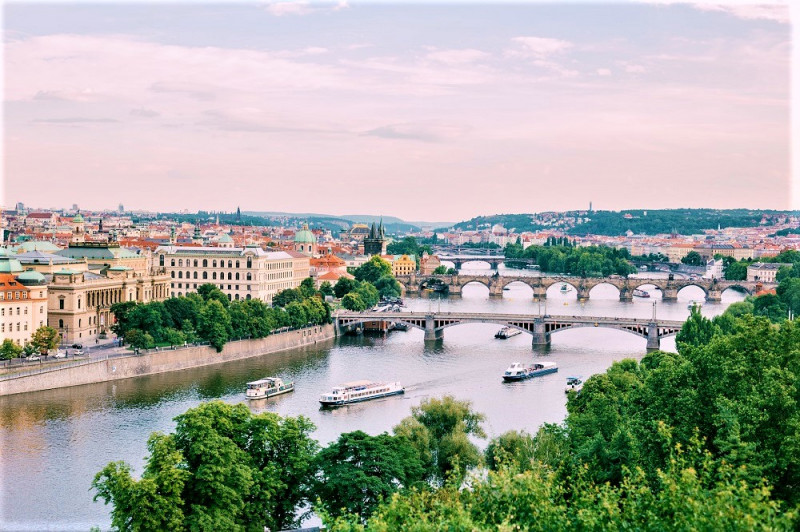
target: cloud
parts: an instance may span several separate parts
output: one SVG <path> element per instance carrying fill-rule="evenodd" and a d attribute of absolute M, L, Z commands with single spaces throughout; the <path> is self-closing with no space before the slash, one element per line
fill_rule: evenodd
<path fill-rule="evenodd" d="M 461 135 L 464 131 L 463 127 L 451 125 L 445 125 L 405 123 L 392 124 L 372 129 L 364 132 L 363 136 L 371 136 L 388 139 L 399 139 L 416 140 L 426 142 L 438 142 Z"/>
<path fill-rule="evenodd" d="M 488 58 L 491 54 L 475 49 L 450 49 L 446 50 L 439 50 L 428 53 L 426 59 L 447 64 L 466 64 L 476 62 Z"/>
<path fill-rule="evenodd" d="M 154 92 L 165 93 L 177 93 L 184 94 L 194 99 L 204 101 L 214 100 L 216 97 L 212 90 L 199 90 L 197 85 L 192 84 L 169 82 L 156 82 L 150 86 L 150 90 Z"/>
<path fill-rule="evenodd" d="M 34 100 L 43 101 L 55 101 L 78 102 L 90 102 L 95 100 L 97 95 L 91 89 L 86 89 L 77 91 L 51 90 L 43 90 L 37 91 L 33 98 Z M 48 61 L 44 57 L 43 61 Z"/>
<path fill-rule="evenodd" d="M 706 11 L 723 12 L 741 19 L 750 20 L 768 20 L 784 24 L 790 24 L 790 13 L 788 5 L 768 4 L 715 4 L 697 3 L 692 5 L 697 10 Z"/>
<path fill-rule="evenodd" d="M 147 117 L 148 118 L 157 117 L 162 114 L 156 111 L 143 108 L 139 108 L 137 109 L 132 109 L 129 113 L 133 116 Z"/>
<path fill-rule="evenodd" d="M 527 36 L 521 36 L 510 39 L 519 46 L 518 47 L 507 51 L 507 55 L 518 57 L 530 57 L 542 59 L 552 55 L 564 52 L 573 46 L 571 42 L 563 40 L 551 38 Z"/>
<path fill-rule="evenodd" d="M 606 68 L 600 68 L 596 70 L 597 75 L 602 77 L 611 76 L 611 70 Z"/>
<path fill-rule="evenodd" d="M 349 7 L 346 1 L 341 1 L 331 6 L 327 6 L 315 3 L 313 5 L 306 1 L 282 1 L 269 3 L 265 7 L 266 11 L 275 16 L 303 16 L 318 13 L 327 13 L 339 11 Z"/>
<path fill-rule="evenodd" d="M 115 119 L 103 118 L 69 117 L 71 118 L 61 118 L 39 119 L 32 120 L 35 123 L 42 123 L 65 124 L 90 123 L 115 123 L 120 122 Z"/>

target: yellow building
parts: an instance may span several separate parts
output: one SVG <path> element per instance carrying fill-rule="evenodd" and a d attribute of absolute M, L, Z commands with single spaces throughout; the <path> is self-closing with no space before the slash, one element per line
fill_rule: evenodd
<path fill-rule="evenodd" d="M 392 270 L 392 275 L 396 277 L 402 275 L 409 275 L 416 272 L 416 258 L 412 255 L 384 255 L 380 257 L 391 264 Z"/>

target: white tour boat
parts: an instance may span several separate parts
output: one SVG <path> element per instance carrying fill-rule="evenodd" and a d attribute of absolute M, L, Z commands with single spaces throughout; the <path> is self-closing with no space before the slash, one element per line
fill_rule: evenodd
<path fill-rule="evenodd" d="M 521 330 L 511 327 L 505 326 L 498 331 L 495 335 L 495 338 L 503 339 L 507 339 L 514 336 L 521 334 Z"/>
<path fill-rule="evenodd" d="M 546 362 L 535 363 L 530 366 L 525 366 L 521 363 L 517 362 L 513 363 L 505 372 L 503 376 L 504 381 L 509 382 L 522 380 L 547 374 L 557 372 L 558 368 L 556 362 Z"/>
<path fill-rule="evenodd" d="M 247 383 L 246 388 L 246 399 L 260 399 L 294 391 L 294 382 L 284 383 L 280 378 L 270 377 Z"/>
<path fill-rule="evenodd" d="M 565 393 L 569 393 L 571 391 L 578 393 L 582 390 L 583 385 L 583 381 L 578 377 L 567 377 L 567 384 L 565 388 Z"/>
<path fill-rule="evenodd" d="M 400 394 L 405 391 L 400 382 L 394 382 L 388 383 L 363 380 L 346 383 L 333 388 L 333 390 L 320 396 L 319 402 L 324 406 L 336 406 L 343 405 Z"/>

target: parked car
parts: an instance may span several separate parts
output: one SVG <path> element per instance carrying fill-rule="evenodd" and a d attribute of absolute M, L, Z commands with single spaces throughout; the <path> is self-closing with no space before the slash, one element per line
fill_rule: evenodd
<path fill-rule="evenodd" d="M 63 351 L 58 351 L 57 353 L 53 355 L 53 358 L 57 359 L 64 358 L 66 357 L 66 353 Z"/>
<path fill-rule="evenodd" d="M 79 343 L 75 343 L 70 346 L 73 348 L 78 349 L 82 349 L 83 345 Z"/>
<path fill-rule="evenodd" d="M 26 358 L 27 361 L 40 361 L 41 359 L 42 358 L 38 355 L 31 355 Z"/>
<path fill-rule="evenodd" d="M 84 353 L 82 349 L 79 349 L 74 352 L 75 357 L 76 356 L 80 356 L 85 354 Z"/>

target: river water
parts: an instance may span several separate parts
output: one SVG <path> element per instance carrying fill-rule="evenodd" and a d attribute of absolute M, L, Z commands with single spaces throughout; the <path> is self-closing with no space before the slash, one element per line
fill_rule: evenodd
<path fill-rule="evenodd" d="M 535 432 L 543 422 L 561 422 L 566 415 L 565 380 L 568 375 L 588 376 L 605 370 L 613 361 L 644 356 L 646 340 L 624 332 L 600 328 L 583 328 L 555 333 L 548 352 L 533 352 L 527 333 L 503 341 L 492 338 L 499 326 L 484 324 L 469 324 L 445 329 L 443 341 L 425 343 L 422 331 L 392 332 L 385 336 L 344 337 L 312 347 L 193 370 L 0 398 L 0 472 L 2 480 L 0 499 L 0 530 L 88 530 L 91 526 L 110 527 L 109 507 L 93 502 L 89 487 L 94 475 L 109 461 L 126 460 L 138 477 L 144 463 L 147 436 L 154 431 L 171 432 L 175 416 L 207 400 L 218 399 L 232 403 L 243 402 L 244 383 L 274 374 L 296 383 L 295 393 L 249 403 L 252 411 L 307 416 L 317 425 L 316 437 L 323 445 L 344 432 L 359 430 L 374 434 L 390 430 L 425 398 L 449 394 L 472 401 L 475 409 L 486 415 L 485 431 L 492 437 L 514 428 Z M 704 296 L 698 287 L 682 289 L 677 302 L 661 303 L 657 289 L 651 298 L 619 303 L 616 289 L 602 284 L 593 290 L 587 302 L 577 303 L 574 290 L 563 294 L 557 285 L 548 290 L 548 314 L 651 317 L 655 300 L 658 318 L 685 319 L 689 302 Z M 514 284 L 499 297 L 490 297 L 485 286 L 470 284 L 459 297 L 405 299 L 411 310 L 471 311 L 534 314 L 544 311 L 544 305 L 533 301 L 530 287 Z M 407 394 L 331 410 L 320 410 L 317 396 L 339 383 L 361 379 L 402 381 Z M 559 363 L 558 373 L 518 383 L 504 384 L 499 376 L 514 361 L 530 362 L 539 356 Z M 709 317 L 721 313 L 729 303 L 743 299 L 742 295 L 728 289 L 719 304 L 705 304 L 701 311 Z M 674 350 L 674 337 L 662 341 L 663 350 Z"/>

